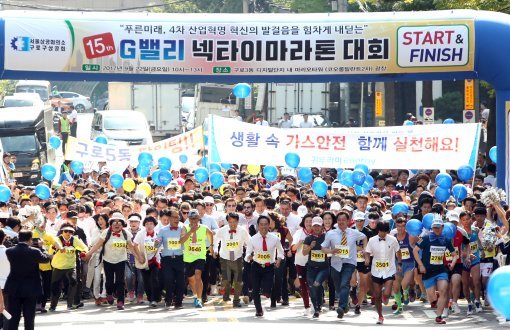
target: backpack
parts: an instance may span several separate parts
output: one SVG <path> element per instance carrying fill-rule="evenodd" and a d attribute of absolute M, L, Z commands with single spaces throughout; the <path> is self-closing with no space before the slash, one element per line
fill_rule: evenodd
<path fill-rule="evenodd" d="M 109 240 L 111 237 L 112 233 L 111 229 L 108 229 L 105 239 L 103 243 L 102 249 L 99 256 L 99 260 L 98 264 L 100 264 L 102 262 L 106 244 Z M 121 231 L 123 236 L 127 243 L 128 240 L 126 231 L 122 229 Z"/>

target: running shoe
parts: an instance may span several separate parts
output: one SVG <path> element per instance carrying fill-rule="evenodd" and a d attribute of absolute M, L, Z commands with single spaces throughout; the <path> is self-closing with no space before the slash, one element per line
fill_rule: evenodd
<path fill-rule="evenodd" d="M 461 313 L 460 306 L 459 308 L 458 303 L 454 302 L 453 304 L 452 302 L 452 312 L 455 314 L 459 314 Z"/>
<path fill-rule="evenodd" d="M 403 294 L 403 298 L 402 300 L 404 305 L 408 305 L 410 301 L 408 300 L 410 300 L 409 297 L 409 293 L 408 291 L 404 291 Z"/>
<path fill-rule="evenodd" d="M 436 316 L 435 323 L 438 324 L 446 324 L 446 322 L 443 318 L 438 316 L 437 318 Z"/>
<path fill-rule="evenodd" d="M 403 312 L 403 308 L 401 307 L 399 308 L 398 308 L 392 313 L 395 315 L 399 315 Z"/>
<path fill-rule="evenodd" d="M 355 313 L 357 315 L 361 314 L 361 310 L 360 305 L 356 305 L 355 308 L 354 314 Z"/>
<path fill-rule="evenodd" d="M 198 308 L 202 308 L 203 307 L 202 303 L 203 302 L 198 299 L 197 300 L 197 301 L 197 302 L 195 307 Z"/>
<path fill-rule="evenodd" d="M 379 317 L 377 322 L 375 323 L 378 324 L 382 325 L 384 321 L 384 318 L 383 317 Z"/>
<path fill-rule="evenodd" d="M 483 311 L 480 301 L 475 301 L 475 309 L 476 313 L 479 313 Z"/>
<path fill-rule="evenodd" d="M 467 316 L 468 315 L 472 315 L 474 312 L 474 308 L 473 304 L 469 303 L 471 304 L 468 304 Z"/>

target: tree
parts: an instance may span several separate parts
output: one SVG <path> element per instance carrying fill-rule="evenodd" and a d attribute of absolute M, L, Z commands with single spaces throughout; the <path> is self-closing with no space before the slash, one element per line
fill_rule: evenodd
<path fill-rule="evenodd" d="M 7 95 L 13 94 L 15 91 L 15 86 L 18 81 L 19 80 L 0 80 L 0 97 L 2 98 Z"/>
<path fill-rule="evenodd" d="M 463 120 L 464 99 L 462 93 L 458 92 L 450 92 L 444 94 L 439 98 L 434 101 L 435 119 L 442 119 L 451 118 L 458 122 L 462 122 Z"/>
<path fill-rule="evenodd" d="M 472 9 L 479 10 L 496 11 L 506 13 L 510 13 L 510 0 L 435 0 L 435 4 L 437 9 Z"/>

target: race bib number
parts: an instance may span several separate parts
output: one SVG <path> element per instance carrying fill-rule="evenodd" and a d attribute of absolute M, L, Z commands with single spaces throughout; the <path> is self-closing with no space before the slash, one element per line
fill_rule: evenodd
<path fill-rule="evenodd" d="M 364 256 L 364 252 L 362 251 L 358 251 L 357 254 L 357 262 L 363 262 L 365 261 Z"/>
<path fill-rule="evenodd" d="M 324 262 L 325 260 L 325 253 L 319 250 L 312 250 L 311 253 L 310 257 L 311 261 L 318 262 Z"/>
<path fill-rule="evenodd" d="M 181 248 L 181 242 L 180 244 L 179 239 L 168 239 L 167 242 L 168 249 L 172 250 L 176 250 Z"/>
<path fill-rule="evenodd" d="M 478 242 L 471 242 L 470 245 L 471 252 L 474 253 L 478 252 Z"/>
<path fill-rule="evenodd" d="M 152 244 L 150 244 L 146 243 L 145 246 L 146 252 L 149 253 L 154 253 L 158 250 L 157 249 L 152 242 Z"/>
<path fill-rule="evenodd" d="M 390 265 L 389 260 L 387 259 L 377 259 L 379 260 L 375 260 L 375 269 L 378 271 L 385 271 L 389 269 Z"/>
<path fill-rule="evenodd" d="M 233 251 L 239 248 L 240 244 L 238 240 L 227 240 L 226 242 L 226 246 L 227 250 L 232 251 Z"/>
<path fill-rule="evenodd" d="M 443 260 L 445 253 L 445 247 L 430 246 L 430 264 L 433 265 L 441 265 L 443 264 Z"/>
<path fill-rule="evenodd" d="M 281 233 L 279 232 L 274 232 L 274 233 L 281 242 Z"/>
<path fill-rule="evenodd" d="M 192 255 L 197 255 L 201 254 L 202 250 L 202 246 L 200 244 L 196 243 L 190 243 L 188 247 L 188 252 Z"/>
<path fill-rule="evenodd" d="M 72 246 L 68 246 L 66 247 L 65 248 L 65 253 L 68 254 L 75 254 L 75 250 L 76 251 L 74 247 Z"/>
<path fill-rule="evenodd" d="M 126 248 L 127 246 L 127 242 L 125 241 L 113 241 L 112 243 L 112 247 L 117 249 L 118 248 Z"/>
<path fill-rule="evenodd" d="M 259 263 L 267 263 L 271 261 L 271 254 L 268 252 L 259 252 L 256 254 L 256 258 Z"/>
<path fill-rule="evenodd" d="M 410 252 L 408 248 L 401 248 L 401 252 L 402 260 L 406 260 L 410 259 Z"/>
<path fill-rule="evenodd" d="M 348 246 L 337 245 L 336 244 L 335 249 L 337 249 L 340 251 L 335 255 L 341 258 L 349 258 L 349 254 L 350 250 Z"/>
<path fill-rule="evenodd" d="M 453 259 L 452 253 L 448 250 L 446 250 L 445 253 L 445 259 L 447 262 L 451 262 Z"/>

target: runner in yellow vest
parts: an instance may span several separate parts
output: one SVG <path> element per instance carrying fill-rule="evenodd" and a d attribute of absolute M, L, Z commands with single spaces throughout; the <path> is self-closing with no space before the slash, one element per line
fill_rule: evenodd
<path fill-rule="evenodd" d="M 58 132 L 62 140 L 62 150 L 64 156 L 65 154 L 65 147 L 67 143 L 70 132 L 71 125 L 70 121 L 68 117 L 68 110 L 62 110 L 62 116 L 59 121 L 58 124 Z"/>
<path fill-rule="evenodd" d="M 184 247 L 184 255 L 183 259 L 185 264 L 185 272 L 194 296 L 194 307 L 198 308 L 202 308 L 202 302 L 199 297 L 202 297 L 203 285 L 201 277 L 205 266 L 207 252 L 206 243 L 206 239 L 213 243 L 213 233 L 209 228 L 204 225 L 200 224 L 200 217 L 199 213 L 195 208 L 189 211 L 189 224 L 182 230 L 180 242 Z M 213 244 L 210 245 L 211 255 L 213 254 Z"/>

